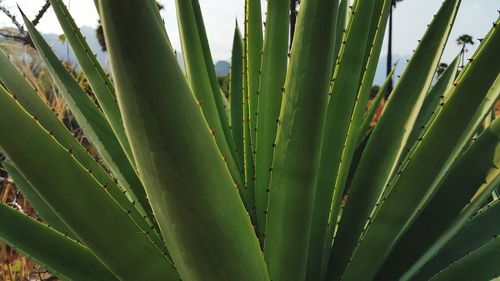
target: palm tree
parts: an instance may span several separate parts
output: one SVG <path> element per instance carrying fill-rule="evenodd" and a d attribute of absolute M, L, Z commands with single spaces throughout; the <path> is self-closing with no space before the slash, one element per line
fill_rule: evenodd
<path fill-rule="evenodd" d="M 468 51 L 467 46 L 468 45 L 473 45 L 475 44 L 474 40 L 472 36 L 467 34 L 464 34 L 460 36 L 456 39 L 457 45 L 462 46 L 461 53 L 462 64 L 460 65 L 463 67 L 465 63 L 465 53 Z"/>
<path fill-rule="evenodd" d="M 401 2 L 404 0 L 392 0 L 392 3 L 390 11 L 389 21 L 388 42 L 387 66 L 387 71 L 386 69 L 387 76 L 389 75 L 391 71 L 393 66 L 392 61 L 392 35 L 393 15 L 393 9 L 397 6 L 397 2 Z M 387 91 L 387 96 L 391 93 L 393 86 L 393 82 L 392 77 L 388 84 Z"/>

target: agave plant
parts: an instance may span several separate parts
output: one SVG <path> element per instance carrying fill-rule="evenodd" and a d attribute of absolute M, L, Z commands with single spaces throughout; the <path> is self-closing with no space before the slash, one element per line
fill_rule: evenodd
<path fill-rule="evenodd" d="M 392 0 L 355 0 L 351 7 L 348 0 L 302 0 L 290 55 L 288 51 L 289 0 L 269 0 L 263 33 L 260 0 L 246 0 L 244 36 L 235 28 L 229 100 L 220 92 L 198 0 L 176 0 L 185 72 L 179 67 L 155 1 L 123 0 L 95 1 L 107 44 L 111 66 L 111 77 L 99 65 L 61 0 L 49 0 L 91 86 L 98 104 L 93 102 L 63 66 L 31 23 L 24 17 L 27 30 L 81 129 L 97 151 L 97 159 L 89 154 L 54 115 L 4 53 L 0 53 L 0 146 L 9 159 L 3 165 L 45 222 L 39 222 L 0 204 L 0 237 L 65 280 L 247 280 L 251 281 L 332 280 L 488 280 L 500 274 L 499 204 L 490 194 L 499 187 L 499 154 L 500 120 L 491 121 L 490 112 L 500 92 L 500 37 L 497 20 L 466 67 L 457 75 L 459 59 L 453 61 L 436 83 L 432 84 L 461 0 L 445 0 L 423 36 L 375 126 L 370 124 L 392 76 L 392 72 L 374 100 L 368 102 Z M 486 118 L 489 126 L 479 131 Z"/>

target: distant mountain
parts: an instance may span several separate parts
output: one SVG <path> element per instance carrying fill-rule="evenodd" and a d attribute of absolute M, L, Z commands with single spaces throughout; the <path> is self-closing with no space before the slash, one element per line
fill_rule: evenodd
<path fill-rule="evenodd" d="M 386 65 L 387 55 L 382 55 L 380 58 L 378 63 L 374 80 L 374 85 L 381 85 L 385 80 L 387 76 L 386 73 Z M 397 65 L 396 70 L 394 76 L 394 81 L 397 81 L 399 77 L 402 73 L 407 64 L 407 60 L 411 57 L 408 55 L 402 56 L 397 54 L 393 54 L 393 63 Z M 219 60 L 215 65 L 216 74 L 219 76 L 228 76 L 230 69 L 230 62 L 223 60 Z"/>
<path fill-rule="evenodd" d="M 42 34 L 57 55 L 62 60 L 77 64 L 76 59 L 70 47 L 68 47 L 68 43 L 61 40 L 59 34 Z M 107 58 L 107 53 L 102 51 L 101 47 L 97 39 L 95 29 L 94 27 L 86 26 L 82 26 L 80 29 L 83 35 L 86 39 L 91 49 L 97 56 L 98 61 L 102 64 L 105 69 L 109 71 L 109 62 Z M 386 80 L 386 65 L 387 55 L 384 54 L 380 57 L 374 80 L 374 85 L 380 85 Z M 393 54 L 393 64 L 397 63 L 396 70 L 394 76 L 396 81 L 403 71 L 407 64 L 407 59 L 409 59 L 410 55 L 403 55 Z M 215 71 L 218 76 L 228 76 L 230 69 L 230 63 L 225 60 L 220 60 L 215 63 Z M 178 50 L 177 55 L 177 59 L 180 66 L 184 71 L 184 64 L 182 55 Z"/>
<path fill-rule="evenodd" d="M 229 74 L 230 68 L 230 63 L 226 61 L 222 60 L 220 61 L 218 61 L 215 65 L 215 71 L 218 77 L 219 76 L 226 76 Z"/>
<path fill-rule="evenodd" d="M 44 37 L 59 58 L 60 59 L 71 63 L 77 65 L 77 61 L 75 56 L 73 52 L 69 46 L 67 40 L 66 42 L 60 39 L 61 36 L 57 34 L 43 34 Z M 106 70 L 109 71 L 109 63 L 107 53 L 102 50 L 96 35 L 96 31 L 94 27 L 86 26 L 82 26 L 80 30 L 87 42 L 92 51 L 97 55 L 97 59 Z M 184 64 L 182 54 L 179 52 L 177 52 L 177 60 L 183 71 L 184 69 Z"/>

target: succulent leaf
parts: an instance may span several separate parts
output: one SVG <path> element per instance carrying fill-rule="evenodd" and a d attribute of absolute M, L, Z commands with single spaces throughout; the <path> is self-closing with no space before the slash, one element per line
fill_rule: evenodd
<path fill-rule="evenodd" d="M 178 280 L 177 273 L 166 256 L 154 242 L 148 238 L 147 231 L 140 228 L 131 218 L 129 214 L 131 210 L 123 209 L 108 193 L 106 187 L 98 183 L 92 176 L 92 171 L 88 171 L 75 160 L 71 153 L 56 142 L 52 136 L 37 123 L 35 119 L 26 112 L 4 88 L 0 88 L 0 146 L 8 157 L 32 185 L 49 206 L 58 214 L 62 220 L 95 255 L 119 278 L 123 280 Z M 18 145 L 18 139 L 36 139 L 36 142 L 27 142 L 22 146 Z M 51 162 L 47 162 L 43 155 L 50 155 Z M 138 266 L 131 269 L 130 264 L 134 264 Z M 48 173 L 53 176 L 47 178 Z"/>
<path fill-rule="evenodd" d="M 232 136 L 236 147 L 237 157 L 236 156 L 240 169 L 243 169 L 244 165 L 244 152 L 243 129 L 243 86 L 243 43 L 240 31 L 237 24 L 236 26 L 233 41 L 230 78 L 230 105 L 231 122 Z M 240 173 L 244 175 L 244 170 Z"/>
<path fill-rule="evenodd" d="M 48 269 L 61 280 L 100 280 L 273 281 L 446 280 L 453 279 L 488 280 L 498 275 L 498 213 L 500 121 L 496 118 L 500 88 L 498 18 L 466 65 L 464 49 L 444 72 L 440 60 L 462 0 L 445 0 L 392 91 L 393 69 L 375 97 L 370 99 L 388 20 L 398 0 L 268 0 L 264 23 L 260 0 L 244 0 L 244 37 L 235 26 L 229 81 L 216 75 L 199 0 L 176 0 L 176 7 L 185 71 L 181 67 L 159 11 L 164 7 L 155 0 L 94 0 L 112 69 L 109 76 L 98 63 L 62 0 L 48 0 L 44 9 L 51 4 L 91 88 L 84 87 L 58 58 L 23 13 L 23 17 L 36 50 L 28 46 L 22 50 L 35 59 L 11 58 L 0 50 L 0 154 L 2 178 L 7 172 L 47 225 L 0 205 L 0 239 Z M 52 95 L 64 98 L 71 112 L 64 112 L 76 121 L 88 142 L 80 143 L 52 109 Z M 386 104 L 384 96 L 390 87 L 392 92 Z M 46 71 L 52 80 L 44 80 Z"/>
<path fill-rule="evenodd" d="M 441 250 L 432 257 L 413 277 L 416 280 L 428 280 L 440 271 L 466 255 L 490 241 L 492 237 L 500 233 L 500 226 L 498 222 L 500 218 L 500 200 L 497 199 L 486 206 L 476 215 L 469 220 L 462 229 L 445 244 Z"/>
<path fill-rule="evenodd" d="M 260 75 L 262 59 L 263 41 L 261 2 L 260 0 L 245 0 L 245 38 L 247 65 L 245 69 L 247 73 L 248 96 L 251 137 L 252 149 L 256 151 L 256 139 L 258 108 L 258 96 L 260 81 Z"/>
<path fill-rule="evenodd" d="M 476 140 L 456 162 L 443 180 L 438 186 L 435 193 L 420 211 L 417 218 L 397 243 L 394 251 L 390 254 L 378 275 L 379 280 L 397 279 L 413 265 L 417 265 L 416 261 L 425 253 L 434 254 L 440 249 L 437 247 L 430 249 L 433 244 L 454 222 L 456 218 L 467 212 L 472 216 L 484 201 L 486 195 L 492 192 L 496 186 L 494 179 L 500 175 L 500 170 L 496 167 L 500 166 L 500 147 L 497 130 L 500 129 L 500 118 Z M 474 199 L 476 192 L 483 195 L 483 200 Z M 464 208 L 471 201 L 475 202 L 468 206 Z M 429 225 L 434 226 L 429 229 Z"/>
<path fill-rule="evenodd" d="M 109 281 L 118 280 L 94 255 L 88 248 L 63 234 L 3 204 L 0 204 L 0 220 L 9 223 L 9 227 L 4 227 L 0 228 L 0 238 L 16 248 L 19 251 L 29 256 L 47 268 L 53 273 L 64 279 L 79 281 Z"/>
<path fill-rule="evenodd" d="M 279 117 L 281 106 L 281 102 L 287 69 L 288 53 L 289 5 L 289 0 L 276 0 L 274 1 L 268 1 L 265 38 L 262 57 L 262 71 L 260 71 L 260 85 L 258 97 L 258 106 L 256 143 L 254 145 L 257 152 L 255 156 L 255 174 L 256 179 L 255 184 L 255 195 L 258 230 L 259 234 L 259 239 L 263 240 L 262 234 L 265 233 L 266 217 L 265 213 L 268 207 L 268 194 L 267 189 L 269 188 L 274 147 L 278 124 L 276 121 Z"/>
<path fill-rule="evenodd" d="M 58 59 L 47 43 L 29 20 L 24 15 L 23 17 L 30 35 L 47 68 L 70 109 L 82 130 L 94 146 L 108 167 L 117 178 L 121 185 L 128 191 L 127 195 L 131 200 L 140 202 L 137 207 L 143 208 L 145 213 L 150 213 L 150 208 L 140 181 L 132 165 L 129 161 L 110 125 L 104 115 L 78 84 L 64 66 Z"/>
<path fill-rule="evenodd" d="M 269 193 L 269 206 L 264 245 L 264 252 L 269 270 L 270 278 L 275 281 L 305 278 L 310 227 L 314 203 L 315 188 L 320 155 L 320 148 L 327 107 L 329 82 L 331 77 L 331 64 L 323 62 L 333 60 L 333 37 L 336 19 L 334 15 L 338 5 L 337 1 L 307 0 L 302 2 L 294 39 L 291 51 L 290 65 L 287 75 L 276 140 Z M 306 20 L 314 16 L 314 21 Z"/>
<path fill-rule="evenodd" d="M 108 44 L 112 71 L 117 91 L 117 95 L 128 138 L 156 218 L 167 244 L 174 263 L 182 279 L 187 280 L 268 280 L 266 267 L 248 215 L 207 123 L 177 62 L 173 50 L 168 42 L 168 38 L 157 36 L 163 27 L 153 18 L 154 8 L 142 1 L 100 1 L 101 10 L 106 12 L 102 17 L 104 32 Z M 144 40 L 144 30 L 148 31 Z M 123 17 L 130 19 L 124 22 Z"/>
<path fill-rule="evenodd" d="M 71 238 L 76 240 L 78 238 L 76 236 L 60 218 L 36 192 L 35 190 L 30 184 L 19 172 L 13 165 L 3 161 L 3 166 L 16 185 L 23 194 L 28 200 L 30 204 L 39 216 L 50 226 L 56 230 L 71 237 Z"/>
<path fill-rule="evenodd" d="M 322 256 L 322 249 L 323 243 L 331 243 L 331 237 L 326 232 L 329 222 L 327 218 L 331 217 L 334 225 L 340 204 L 351 161 L 358 142 L 359 130 L 369 96 L 369 91 L 359 91 L 362 83 L 372 83 L 363 81 L 366 72 L 376 65 L 378 59 L 374 59 L 370 69 L 364 68 L 373 48 L 380 50 L 380 46 L 375 47 L 372 43 L 376 36 L 381 39 L 385 24 L 379 27 L 379 23 L 385 23 L 388 13 L 389 1 L 384 0 L 372 1 L 360 0 L 353 7 L 353 14 L 350 18 L 349 28 L 340 51 L 339 57 L 332 81 L 332 87 L 322 145 L 314 213 L 313 218 L 313 227 L 311 231 L 310 246 L 311 255 L 310 266 L 316 266 L 321 263 L 317 260 Z M 366 29 L 366 20 L 370 23 L 368 32 L 360 32 Z M 381 45 L 383 40 L 379 39 L 376 44 Z M 313 272 L 319 272 L 319 269 L 311 270 Z M 311 277 L 315 280 L 319 277 Z"/>
<path fill-rule="evenodd" d="M 228 125 L 226 116 L 222 107 L 222 112 L 219 111 L 215 97 L 221 99 L 220 88 L 212 89 L 211 82 L 204 57 L 204 54 L 195 16 L 193 9 L 193 0 L 178 0 L 176 3 L 181 37 L 188 81 L 192 92 L 195 96 L 202 111 L 206 121 L 210 128 L 222 155 L 235 182 L 239 187 L 243 187 L 243 178 L 238 164 L 234 157 L 235 154 L 229 143 L 234 143 L 229 132 L 223 128 Z M 246 195 L 242 193 L 243 200 L 247 205 Z M 225 137 L 228 133 L 229 138 Z M 245 189 L 240 188 L 241 192 Z"/>
<path fill-rule="evenodd" d="M 65 5 L 61 0 L 52 0 L 51 5 L 57 17 L 66 37 L 74 52 L 79 64 L 83 71 L 104 114 L 128 158 L 131 164 L 136 165 L 131 154 L 130 146 L 126 138 L 120 113 L 115 96 L 114 87 L 111 81 L 91 50 Z"/>
<path fill-rule="evenodd" d="M 366 264 L 366 252 L 375 253 L 380 257 L 385 257 L 391 250 L 397 240 L 410 223 L 421 202 L 427 198 L 428 194 L 434 192 L 435 184 L 442 177 L 470 139 L 474 130 L 485 115 L 494 102 L 490 99 L 486 99 L 490 85 L 495 81 L 499 71 L 498 64 L 494 64 L 498 55 L 494 50 L 499 48 L 498 32 L 496 27 L 490 34 L 476 53 L 475 58 L 450 93 L 447 101 L 426 133 L 417 145 L 409 160 L 403 167 L 389 187 L 388 193 L 382 199 L 379 207 L 373 216 L 354 253 L 353 258 L 344 275 L 348 280 L 361 272 L 355 269 L 360 266 L 368 276 L 372 276 L 381 265 L 384 259 L 380 258 L 370 264 Z M 443 10 L 454 14 L 457 2 L 444 2 Z M 388 116 L 385 110 L 383 118 Z M 440 17 L 439 12 L 436 19 Z"/>

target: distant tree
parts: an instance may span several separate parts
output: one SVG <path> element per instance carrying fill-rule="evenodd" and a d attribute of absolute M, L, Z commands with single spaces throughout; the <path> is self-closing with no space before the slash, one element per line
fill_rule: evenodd
<path fill-rule="evenodd" d="M 31 39 L 21 23 L 17 19 L 14 14 L 11 13 L 11 11 L 1 4 L 0 0 L 0 11 L 8 17 L 15 26 L 17 28 L 17 32 L 11 33 L 0 32 L 0 36 L 12 39 L 16 41 L 24 44 L 33 46 Z M 35 17 L 32 21 L 32 25 L 36 26 L 44 15 L 50 6 L 50 2 L 47 0 L 41 8 Z"/>
<path fill-rule="evenodd" d="M 224 95 L 228 100 L 229 98 L 229 85 L 230 83 L 229 76 L 219 76 L 218 78 L 217 76 L 218 83 Z"/>
<path fill-rule="evenodd" d="M 448 64 L 444 63 L 440 63 L 437 69 L 437 77 L 439 78 L 444 72 L 448 66 Z"/>
<path fill-rule="evenodd" d="M 461 51 L 460 55 L 461 54 L 462 65 L 461 66 L 463 67 L 465 63 L 465 53 L 468 52 L 467 45 L 473 45 L 475 44 L 474 40 L 472 36 L 467 34 L 462 34 L 464 35 L 459 36 L 456 41 L 458 45 L 462 47 Z"/>
<path fill-rule="evenodd" d="M 98 27 L 96 29 L 96 36 L 99 43 L 103 52 L 106 52 L 107 50 L 106 42 L 105 41 L 104 37 L 103 28 L 99 19 L 98 23 Z"/>
<path fill-rule="evenodd" d="M 381 87 L 377 85 L 373 85 L 375 86 L 372 86 L 370 94 L 370 100 L 374 98 L 375 98 L 375 97 L 377 94 L 380 88 Z"/>

